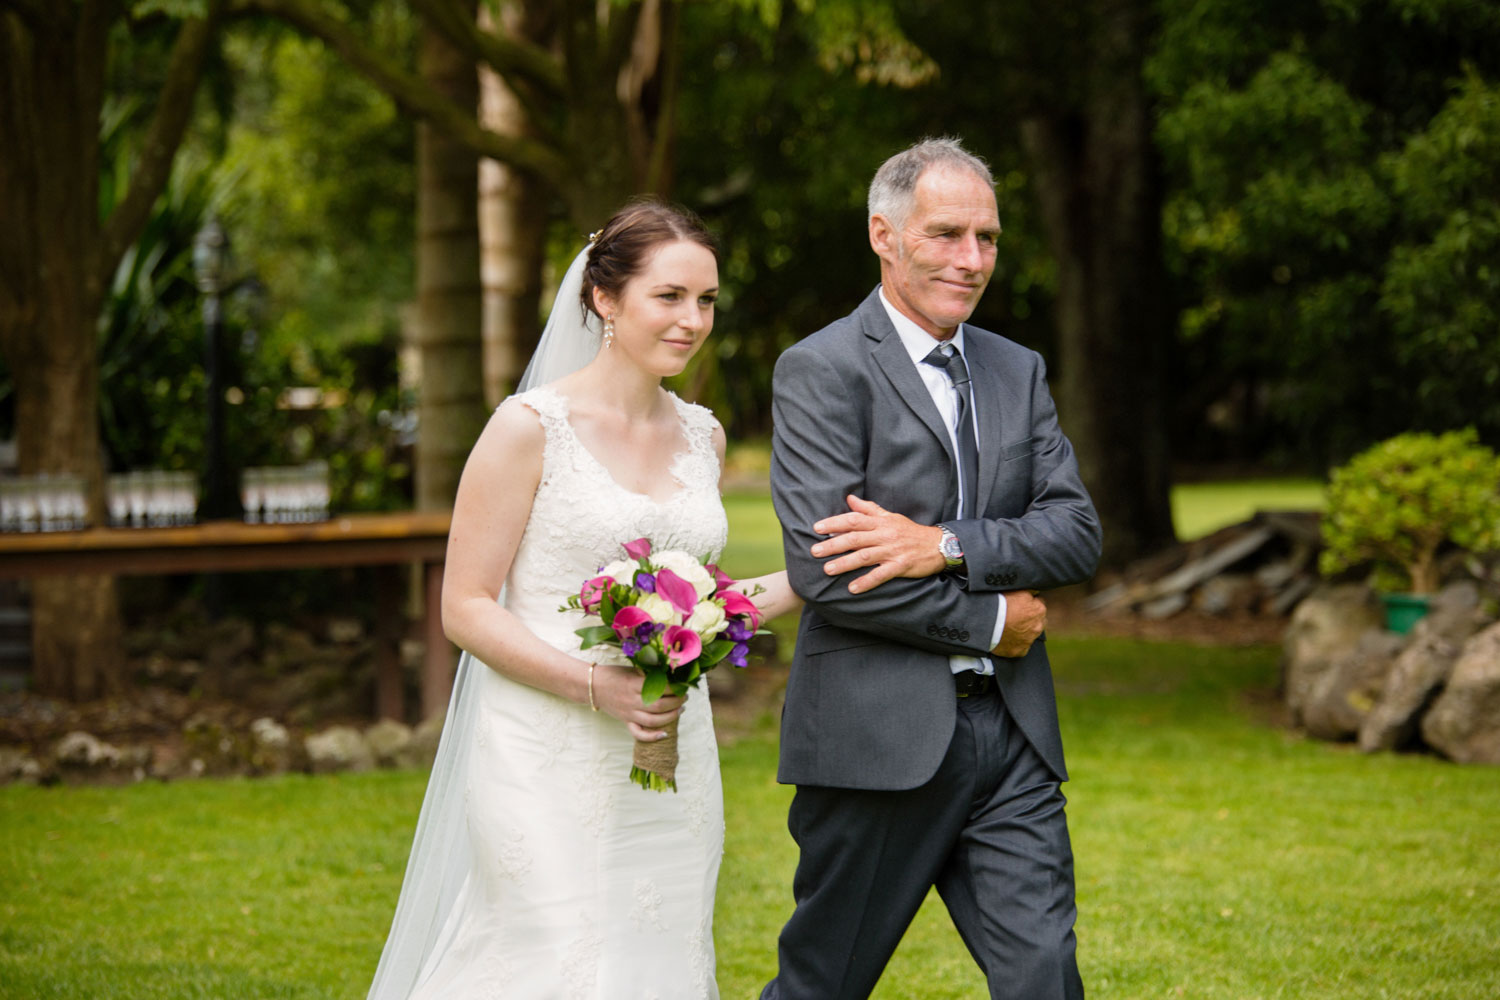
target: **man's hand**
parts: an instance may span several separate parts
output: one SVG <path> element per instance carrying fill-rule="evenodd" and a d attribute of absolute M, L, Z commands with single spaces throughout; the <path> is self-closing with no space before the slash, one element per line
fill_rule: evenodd
<path fill-rule="evenodd" d="M 839 556 L 826 562 L 823 570 L 829 575 L 837 575 L 866 566 L 876 567 L 850 582 L 848 590 L 856 594 L 868 591 L 895 577 L 922 578 L 944 571 L 946 563 L 938 549 L 942 531 L 937 526 L 925 526 L 851 494 L 846 498 L 851 512 L 826 518 L 813 525 L 814 531 L 831 537 L 812 546 L 810 552 L 815 557 Z"/>
<path fill-rule="evenodd" d="M 1044 601 L 1032 590 L 1008 591 L 1003 594 L 1006 600 L 1006 620 L 1000 641 L 992 651 L 996 656 L 1008 658 L 1023 657 L 1046 627 L 1046 607 Z"/>

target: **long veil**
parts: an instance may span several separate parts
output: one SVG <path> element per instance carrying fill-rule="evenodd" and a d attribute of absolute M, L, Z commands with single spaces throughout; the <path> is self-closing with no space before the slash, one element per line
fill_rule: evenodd
<path fill-rule="evenodd" d="M 478 670 L 489 669 L 464 651 L 459 662 L 437 753 L 428 783 L 392 925 L 368 996 L 369 1000 L 407 1000 L 451 929 L 450 916 L 470 874 L 471 851 L 464 798 L 478 700 L 474 688 Z M 586 246 L 574 259 L 561 282 L 540 341 L 517 387 L 517 393 L 558 379 L 586 365 L 595 356 L 603 339 L 596 315 L 582 310 L 579 296 L 590 246 Z"/>

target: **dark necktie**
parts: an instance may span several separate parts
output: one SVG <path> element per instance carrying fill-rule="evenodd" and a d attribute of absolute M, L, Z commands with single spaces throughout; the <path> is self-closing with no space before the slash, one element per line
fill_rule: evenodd
<path fill-rule="evenodd" d="M 963 490 L 963 498 L 958 517 L 973 517 L 977 502 L 977 477 L 978 455 L 972 412 L 971 382 L 967 367 L 962 356 L 951 344 L 945 343 L 938 346 L 923 359 L 923 363 L 943 369 L 958 397 L 958 417 L 956 433 L 959 455 L 959 474 Z"/>

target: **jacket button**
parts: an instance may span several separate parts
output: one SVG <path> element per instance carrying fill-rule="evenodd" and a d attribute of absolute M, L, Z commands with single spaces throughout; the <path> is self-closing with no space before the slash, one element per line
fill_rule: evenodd
<path fill-rule="evenodd" d="M 962 630 L 959 634 L 958 639 L 962 642 L 966 642 L 969 640 L 970 634 L 968 630 Z"/>
<path fill-rule="evenodd" d="M 929 624 L 926 630 L 928 635 L 936 635 L 938 631 L 938 627 L 934 624 Z"/>

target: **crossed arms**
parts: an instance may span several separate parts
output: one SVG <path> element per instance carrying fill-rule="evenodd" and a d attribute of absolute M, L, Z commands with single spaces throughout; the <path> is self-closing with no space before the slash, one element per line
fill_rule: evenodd
<path fill-rule="evenodd" d="M 1017 656 L 1023 654 L 1043 628 L 1046 610 L 1034 592 L 1088 579 L 1098 561 L 1100 534 L 1096 514 L 1079 478 L 1071 447 L 1059 429 L 1040 358 L 1027 352 L 1034 363 L 1026 389 L 1032 446 L 1026 488 L 1027 506 L 1015 516 L 943 521 L 961 540 L 968 572 L 963 576 L 947 573 L 937 550 L 938 529 L 872 502 L 897 485 L 879 479 L 887 471 L 866 467 L 871 435 L 879 432 L 867 394 L 849 391 L 862 380 L 854 367 L 863 359 L 825 355 L 803 343 L 784 353 L 776 368 L 774 399 L 773 478 L 775 503 L 784 528 L 787 568 L 792 587 L 829 622 L 944 654 Z M 1000 593 L 1006 596 L 1006 630 L 996 648 L 989 649 Z"/>

